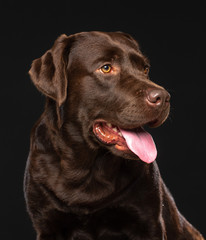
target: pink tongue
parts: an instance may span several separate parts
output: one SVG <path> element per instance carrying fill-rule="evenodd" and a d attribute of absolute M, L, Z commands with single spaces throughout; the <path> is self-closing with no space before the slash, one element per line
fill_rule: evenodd
<path fill-rule="evenodd" d="M 147 163 L 149 163 L 153 162 L 156 158 L 157 154 L 157 150 L 154 142 L 152 137 L 149 133 L 145 131 L 141 128 L 139 128 L 135 131 L 131 131 L 120 129 L 121 132 L 126 141 L 128 148 L 134 153 L 143 161 Z"/>

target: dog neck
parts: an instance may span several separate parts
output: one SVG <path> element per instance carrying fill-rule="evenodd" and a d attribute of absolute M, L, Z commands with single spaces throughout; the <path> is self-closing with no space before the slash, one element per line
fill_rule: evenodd
<path fill-rule="evenodd" d="M 45 183 L 51 190 L 55 187 L 54 191 L 57 197 L 61 200 L 61 194 L 57 194 L 64 191 L 64 201 L 71 207 L 82 206 L 83 211 L 95 211 L 115 202 L 121 202 L 126 193 L 133 195 L 133 199 L 141 199 L 141 203 L 153 198 L 158 200 L 156 206 L 158 209 L 160 202 L 160 198 L 159 194 L 160 182 L 159 171 L 156 163 L 147 164 L 141 161 L 130 160 L 119 157 L 113 154 L 108 150 L 102 147 L 95 149 L 90 148 L 79 132 L 79 126 L 75 128 L 72 122 L 62 126 L 60 130 L 54 123 L 54 119 L 49 118 L 49 112 L 43 114 L 35 129 L 40 133 L 35 135 L 42 136 L 35 142 L 36 149 L 41 148 L 41 152 L 54 159 L 55 165 L 52 165 L 56 168 L 50 180 L 45 177 Z M 67 184 L 67 189 L 62 184 L 66 180 Z"/>

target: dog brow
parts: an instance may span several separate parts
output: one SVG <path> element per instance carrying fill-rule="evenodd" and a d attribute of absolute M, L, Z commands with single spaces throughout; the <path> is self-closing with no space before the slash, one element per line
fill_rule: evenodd
<path fill-rule="evenodd" d="M 129 58 L 133 66 L 134 65 L 145 66 L 145 65 L 150 66 L 149 60 L 144 56 L 136 53 L 129 53 L 128 56 L 129 54 Z"/>
<path fill-rule="evenodd" d="M 123 51 L 120 48 L 116 47 L 110 47 L 112 48 L 105 49 L 102 51 L 100 56 L 93 61 L 93 64 L 103 63 L 108 62 L 112 62 L 116 60 L 116 61 L 121 58 L 122 54 Z"/>

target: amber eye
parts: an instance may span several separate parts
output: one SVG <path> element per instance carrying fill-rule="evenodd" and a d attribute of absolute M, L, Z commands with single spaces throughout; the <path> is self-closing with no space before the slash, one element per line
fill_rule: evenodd
<path fill-rule="evenodd" d="M 104 73 L 108 73 L 111 72 L 112 68 L 110 64 L 107 64 L 101 67 L 101 71 Z"/>
<path fill-rule="evenodd" d="M 150 67 L 146 66 L 144 68 L 144 73 L 147 75 L 149 72 L 149 68 Z"/>

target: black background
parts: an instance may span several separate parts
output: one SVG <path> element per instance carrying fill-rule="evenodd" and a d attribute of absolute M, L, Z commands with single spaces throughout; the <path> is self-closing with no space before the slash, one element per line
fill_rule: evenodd
<path fill-rule="evenodd" d="M 35 234 L 25 208 L 23 192 L 23 178 L 25 165 L 29 148 L 29 137 L 31 128 L 42 112 L 44 103 L 44 98 L 35 88 L 32 84 L 27 73 L 33 60 L 41 56 L 45 51 L 51 47 L 55 39 L 62 33 L 69 35 L 77 32 L 94 30 L 109 31 L 121 31 L 129 33 L 138 40 L 145 55 L 149 57 L 152 66 L 150 74 L 151 79 L 157 83 L 164 86 L 171 94 L 171 113 L 168 120 L 160 128 L 150 130 L 155 140 L 158 150 L 158 162 L 162 176 L 173 195 L 179 209 L 187 219 L 206 236 L 205 219 L 205 173 L 206 161 L 205 152 L 206 148 L 205 141 L 205 114 L 206 106 L 205 93 L 206 89 L 204 69 L 205 61 L 204 46 L 206 42 L 204 38 L 205 24 L 204 14 L 206 9 L 203 3 L 190 1 L 173 5 L 166 1 L 163 5 L 155 1 L 150 2 L 130 1 L 114 2 L 106 1 L 86 2 L 56 1 L 42 2 L 33 1 L 22 4 L 18 1 L 8 1 L 6 5 L 1 5 L 0 27 L 1 35 L 0 53 L 1 59 L 0 85 L 1 105 L 1 129 L 0 196 L 1 203 L 0 220 L 0 239 L 10 240 L 15 239 L 35 239 Z"/>

